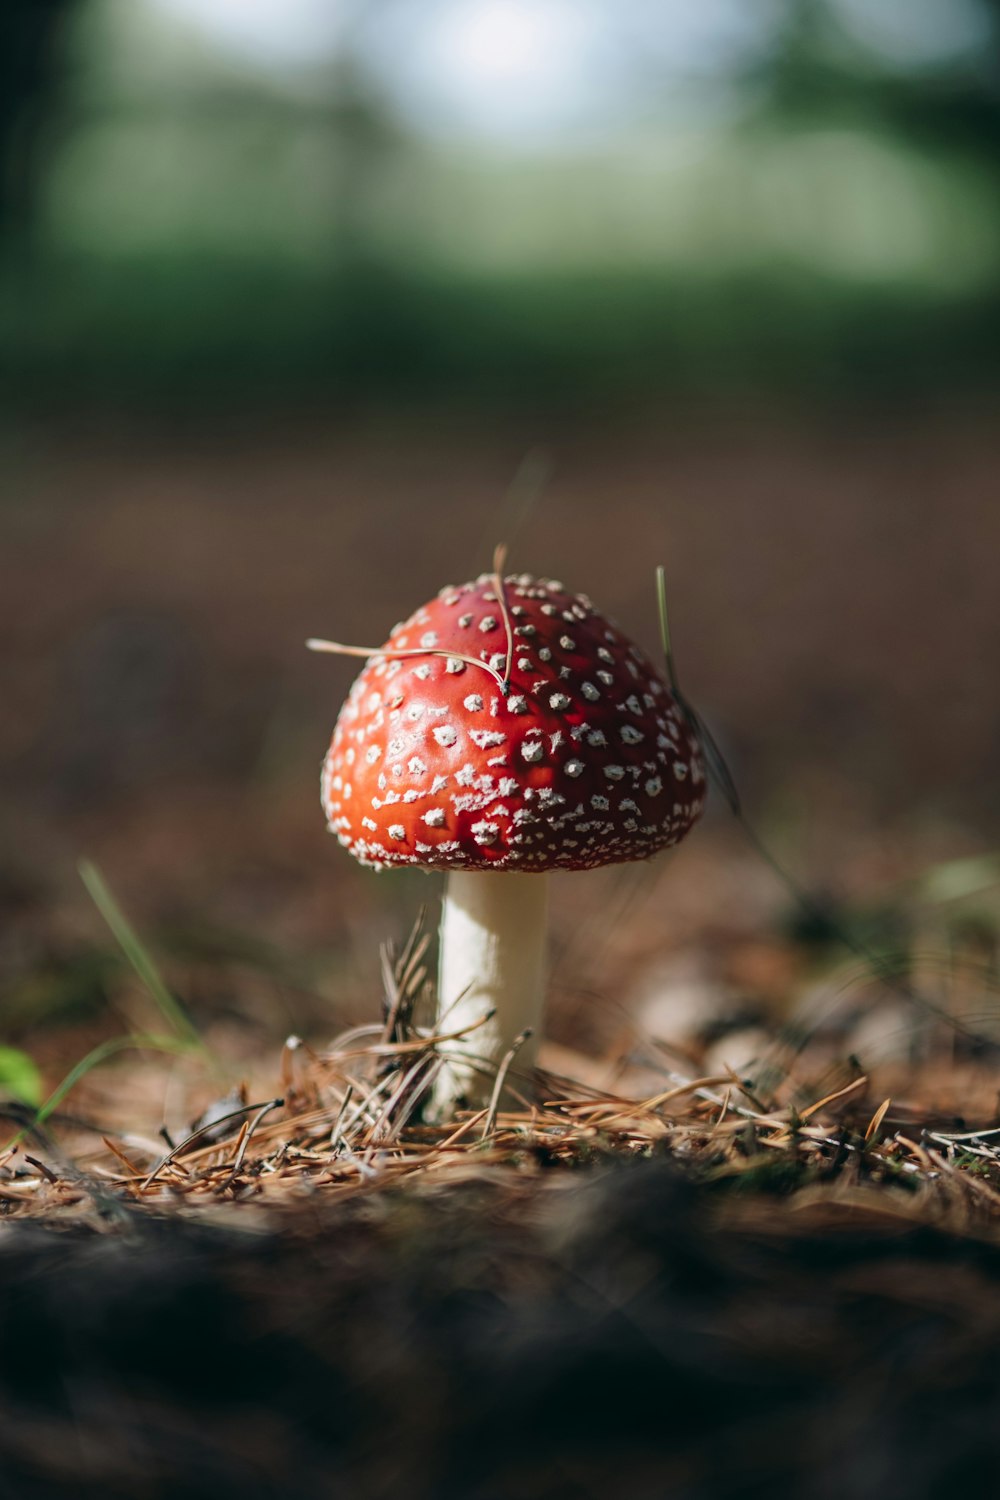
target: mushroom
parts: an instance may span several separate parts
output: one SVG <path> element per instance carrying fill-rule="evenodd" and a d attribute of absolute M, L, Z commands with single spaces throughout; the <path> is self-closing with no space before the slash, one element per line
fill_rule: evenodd
<path fill-rule="evenodd" d="M 322 772 L 322 801 L 330 829 L 359 861 L 374 868 L 416 867 L 447 872 L 440 933 L 438 1032 L 450 1038 L 428 1113 L 444 1118 L 460 1103 L 481 1108 L 491 1099 L 498 1073 L 517 1047 L 516 1074 L 523 1079 L 535 1062 L 544 999 L 548 873 L 644 859 L 683 838 L 703 810 L 705 778 L 697 736 L 683 707 L 643 652 L 598 612 L 586 596 L 571 594 L 558 582 L 521 575 L 503 578 L 499 570 L 442 592 L 395 629 L 382 649 L 350 648 L 314 640 L 310 646 L 369 657 L 340 713 Z"/>

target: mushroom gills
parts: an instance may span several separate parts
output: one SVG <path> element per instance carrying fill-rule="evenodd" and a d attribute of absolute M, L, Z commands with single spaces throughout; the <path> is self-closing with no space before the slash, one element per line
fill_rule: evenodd
<path fill-rule="evenodd" d="M 548 879 L 546 874 L 455 870 L 448 873 L 441 918 L 437 1031 L 443 1036 L 474 1027 L 468 1034 L 440 1044 L 443 1059 L 427 1112 L 428 1119 L 448 1119 L 461 1100 L 472 1109 L 489 1104 L 499 1067 L 521 1033 L 530 1027 L 532 1035 L 520 1046 L 508 1072 L 510 1083 L 526 1096 L 530 1095 L 529 1077 L 537 1056 L 546 984 L 546 943 Z"/>

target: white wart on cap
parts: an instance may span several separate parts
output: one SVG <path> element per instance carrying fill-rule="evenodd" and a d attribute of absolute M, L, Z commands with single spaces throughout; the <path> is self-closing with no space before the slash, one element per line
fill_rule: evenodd
<path fill-rule="evenodd" d="M 537 873 L 645 859 L 684 837 L 704 807 L 704 771 L 699 745 L 677 701 L 643 652 L 597 611 L 585 596 L 569 594 L 560 584 L 523 575 L 504 580 L 505 602 L 514 634 L 509 663 L 503 613 L 492 574 L 444 591 L 392 632 L 385 650 L 456 654 L 373 658 L 356 681 L 337 723 L 322 775 L 322 798 L 329 826 L 355 858 L 374 867 L 413 866 Z M 490 673 L 459 657 L 474 658 L 510 680 L 506 693 Z"/>

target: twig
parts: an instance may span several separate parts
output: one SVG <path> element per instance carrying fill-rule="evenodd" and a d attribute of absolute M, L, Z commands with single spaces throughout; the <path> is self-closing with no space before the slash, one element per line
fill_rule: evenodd
<path fill-rule="evenodd" d="M 250 1141 L 260 1123 L 266 1114 L 272 1110 L 283 1105 L 284 1100 L 279 1098 L 267 1102 L 259 1106 L 256 1113 L 250 1121 L 244 1123 L 241 1137 L 231 1171 L 223 1184 L 216 1191 L 221 1194 L 230 1187 L 240 1170 Z"/>
<path fill-rule="evenodd" d="M 482 1135 L 483 1140 L 491 1134 L 494 1128 L 501 1095 L 507 1074 L 519 1050 L 533 1033 L 530 1027 L 524 1029 L 515 1039 L 503 1058 L 499 1067 L 486 1114 Z"/>
<path fill-rule="evenodd" d="M 140 1191 L 145 1193 L 161 1171 L 177 1157 L 182 1155 L 187 1147 L 199 1139 L 207 1132 L 232 1119 L 237 1118 L 251 1111 L 263 1108 L 265 1113 L 269 1110 L 284 1104 L 284 1099 L 277 1099 L 268 1102 L 266 1107 L 255 1104 L 243 1105 L 198 1127 L 160 1159 L 142 1183 Z"/>

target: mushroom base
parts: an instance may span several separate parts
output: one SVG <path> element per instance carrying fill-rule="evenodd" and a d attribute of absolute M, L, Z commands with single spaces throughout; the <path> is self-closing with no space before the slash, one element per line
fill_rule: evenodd
<path fill-rule="evenodd" d="M 520 1046 L 507 1075 L 522 1094 L 526 1092 L 540 1037 L 546 979 L 547 875 L 504 872 L 452 871 L 447 876 L 441 919 L 437 1030 L 446 1035 L 475 1025 L 468 1035 L 442 1044 L 441 1051 L 446 1058 L 436 1081 L 427 1114 L 430 1119 L 445 1119 L 462 1103 L 473 1109 L 489 1104 L 498 1069 L 519 1035 L 529 1027 L 533 1034 Z M 491 1010 L 494 1014 L 483 1024 L 477 1025 Z"/>

